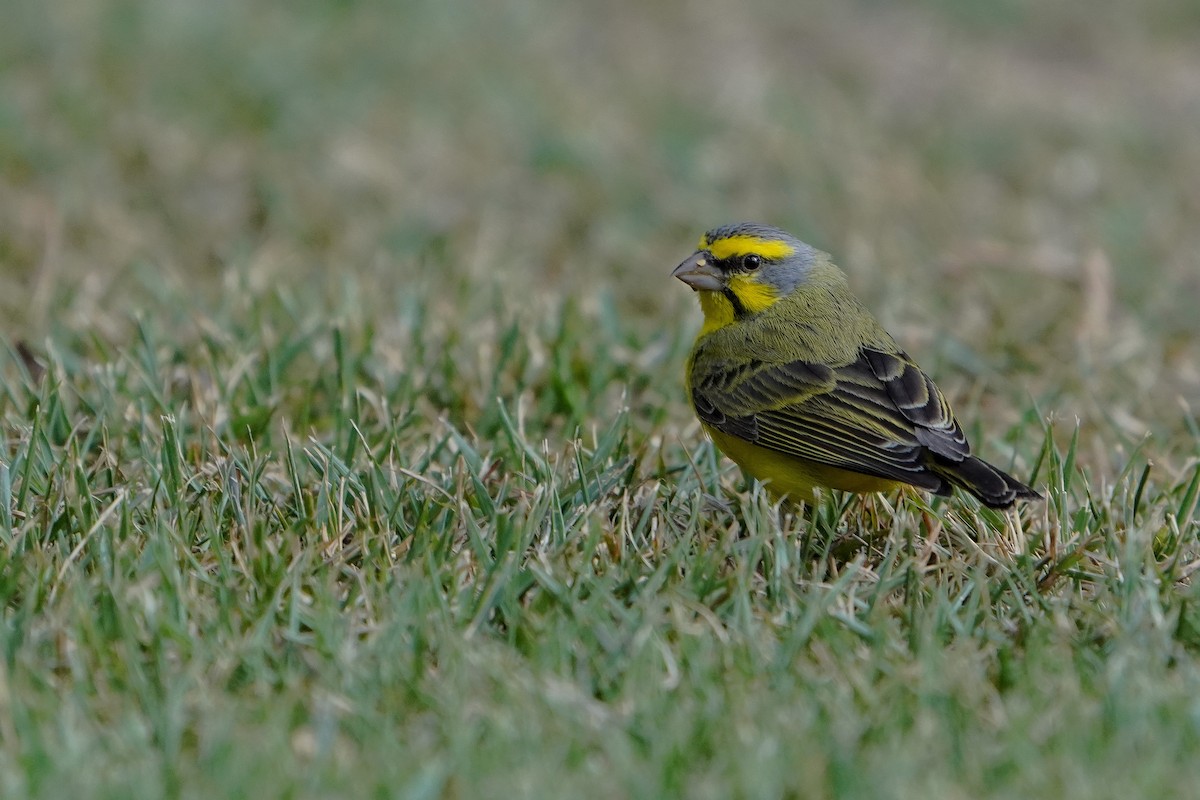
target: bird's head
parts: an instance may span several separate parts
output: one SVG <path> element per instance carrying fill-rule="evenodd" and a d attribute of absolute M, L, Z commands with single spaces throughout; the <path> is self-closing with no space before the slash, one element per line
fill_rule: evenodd
<path fill-rule="evenodd" d="M 698 292 L 705 317 L 704 333 L 765 311 L 806 281 L 816 262 L 817 250 L 777 228 L 755 223 L 740 223 L 712 229 L 702 236 L 698 249 L 675 269 L 672 274 Z"/>

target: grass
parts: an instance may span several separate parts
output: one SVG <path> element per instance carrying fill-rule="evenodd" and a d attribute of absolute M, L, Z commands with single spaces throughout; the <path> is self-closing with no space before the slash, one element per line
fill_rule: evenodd
<path fill-rule="evenodd" d="M 1197 16 L 1189 3 L 914 3 L 899 11 L 861 2 L 794 6 L 762 0 L 740 10 L 681 3 L 570 8 L 521 1 L 480 10 L 466 3 L 158 3 L 74 0 L 49 6 L 18 2 L 0 33 L 0 485 L 0 793 L 3 797 L 1025 797 L 1188 796 L 1200 775 L 1200 610 L 1193 577 L 1200 560 L 1196 195 Z M 1006 517 L 961 498 L 831 496 L 802 518 L 781 512 L 700 437 L 678 378 L 699 317 L 691 295 L 667 276 L 704 227 L 746 217 L 778 223 L 836 254 L 862 296 L 949 394 L 979 451 L 1045 490 L 1047 501 Z"/>

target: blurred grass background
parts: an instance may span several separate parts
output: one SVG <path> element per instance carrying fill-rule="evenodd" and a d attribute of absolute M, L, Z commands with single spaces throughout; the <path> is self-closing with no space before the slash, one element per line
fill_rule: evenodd
<path fill-rule="evenodd" d="M 1160 683 L 1112 695 L 1090 667 L 1076 675 L 1047 653 L 1088 665 L 1108 657 L 1116 630 L 1136 639 L 1145 633 L 1118 602 L 1079 622 L 1097 597 L 1130 597 L 1118 554 L 1145 555 L 1115 533 L 1139 526 L 1165 564 L 1188 565 L 1195 538 L 1193 477 L 1200 438 L 1200 6 L 1193 2 L 9 2 L 0 28 L 0 330 L 6 349 L 3 491 L 10 501 L 4 574 L 8 693 L 0 704 L 6 795 L 211 792 L 327 796 L 404 785 L 416 796 L 474 794 L 494 778 L 517 793 L 553 796 L 554 773 L 598 796 L 885 796 L 869 777 L 896 771 L 923 702 L 878 686 L 908 686 L 927 667 L 931 690 L 944 679 L 947 715 L 970 729 L 948 739 L 915 736 L 911 756 L 933 743 L 992 741 L 1017 749 L 951 753 L 897 779 L 929 796 L 976 796 L 990 786 L 1091 797 L 1127 780 L 1132 792 L 1188 785 L 1179 754 L 1196 742 L 1195 670 L 1147 669 Z M 743 713 L 729 733 L 756 755 L 714 756 L 728 718 L 647 713 L 625 681 L 660 681 L 656 647 L 730 680 L 721 635 L 697 651 L 675 648 L 671 633 L 632 655 L 580 632 L 590 613 L 563 600 L 570 585 L 612 592 L 603 602 L 617 621 L 665 552 L 608 545 L 629 584 L 588 584 L 586 558 L 523 564 L 577 619 L 575 628 L 543 607 L 526 620 L 538 633 L 512 646 L 516 623 L 462 610 L 439 594 L 494 597 L 500 573 L 452 570 L 413 596 L 396 587 L 462 563 L 463 537 L 505 541 L 507 491 L 492 482 L 499 462 L 580 494 L 581 516 L 558 519 L 572 548 L 616 534 L 600 532 L 622 513 L 677 521 L 690 550 L 672 550 L 669 563 L 697 593 L 683 607 L 734 621 L 776 618 L 793 632 L 813 597 L 776 586 L 764 608 L 711 601 L 692 581 L 723 572 L 725 537 L 741 524 L 766 553 L 783 547 L 752 494 L 740 523 L 642 493 L 597 506 L 592 492 L 671 485 L 741 487 L 718 470 L 686 407 L 679 375 L 699 314 L 687 289 L 668 277 L 706 227 L 744 219 L 777 224 L 833 254 L 877 315 L 944 387 L 984 454 L 1003 464 L 1014 445 L 1019 475 L 1043 463 L 1040 480 L 1066 481 L 1060 500 L 1035 513 L 1028 555 L 1075 534 L 1081 559 L 1097 542 L 1110 559 L 1074 582 L 1056 610 L 1022 605 L 1029 591 L 1013 578 L 1003 612 L 984 599 L 988 636 L 965 635 L 968 667 L 943 665 L 946 608 L 961 609 L 942 572 L 921 575 L 931 596 L 899 616 L 866 616 L 871 635 L 818 626 L 788 645 L 749 633 Z M 328 538 L 303 524 L 365 455 L 415 476 L 387 496 L 402 507 L 405 493 L 443 491 L 449 517 L 438 517 L 454 545 L 399 572 L 391 516 L 360 523 L 379 534 L 322 578 L 337 522 L 326 518 Z M 992 701 L 990 721 L 977 730 L 979 682 L 1000 682 L 1013 641 L 1038 640 L 1046 698 L 1061 696 L 1050 756 L 1022 751 L 1038 706 Z M 255 557 L 227 556 L 219 546 L 223 505 L 213 505 L 235 479 L 221 471 L 234 462 L 264 497 L 308 498 L 255 529 Z M 264 601 L 296 566 L 315 583 L 308 601 L 326 624 L 366 597 L 363 624 L 323 643 L 288 638 L 298 612 Z M 402 626 L 395 614 L 447 616 L 416 637 L 433 637 L 443 650 L 398 678 L 384 666 Z M 825 687 L 858 713 L 839 721 L 829 706 L 795 706 L 795 678 L 846 670 L 860 647 L 880 649 L 846 684 Z M 239 663 L 223 663 L 221 645 L 180 644 L 199 634 L 195 623 L 159 629 L 151 605 L 208 609 Z M 1190 629 L 1191 586 L 1149 569 L 1147 586 L 1176 586 L 1159 611 L 1172 630 Z M 489 748 L 447 720 L 482 702 L 503 732 Z M 1115 746 L 1136 728 L 1157 772 L 1126 775 Z M 562 743 L 555 770 L 507 771 L 515 753 Z M 983 594 L 994 569 L 983 562 L 945 567 Z M 845 746 L 797 759 L 775 736 Z M 808 655 L 773 672 L 754 660 L 782 646 Z M 116 677 L 189 663 L 181 683 Z M 577 431 L 597 459 L 561 473 Z M 1041 429 L 1069 456 L 1048 479 Z M 1069 734 L 1105 713 L 1105 732 L 1074 747 Z M 177 531 L 179 507 L 193 508 L 206 538 Z M 208 581 L 245 581 L 213 609 Z M 804 572 L 804 557 L 777 567 L 800 584 L 825 578 Z M 528 586 L 511 587 L 509 615 L 520 615 Z M 667 610 L 646 624 L 691 631 Z M 115 526 L 111 551 L 92 552 L 100 532 Z M 412 745 L 412 759 L 386 763 L 392 748 Z M 408 697 L 391 682 L 432 681 Z M 746 592 L 759 592 L 754 563 L 744 569 Z M 112 768 L 89 786 L 77 770 Z M 312 777 L 271 767 L 321 765 Z M 546 686 L 570 695 L 566 717 Z M 246 742 L 260 741 L 263 762 L 249 760 Z M 628 780 L 594 783 L 618 765 Z M 817 777 L 794 785 L 788 764 Z M 79 694 L 77 706 L 56 707 L 59 694 Z M 176 579 L 144 572 L 171 562 Z M 618 717 L 627 738 L 605 738 Z"/>
<path fill-rule="evenodd" d="M 57 329 L 119 341 L 137 312 L 188 324 L 188 308 L 218 304 L 231 287 L 282 287 L 316 310 L 341 296 L 346 313 L 384 329 L 404 299 L 432 288 L 456 323 L 459 284 L 481 296 L 593 303 L 606 296 L 637 331 L 664 330 L 695 322 L 687 295 L 664 276 L 703 229 L 732 219 L 777 223 L 835 254 L 880 316 L 934 369 L 940 358 L 1004 391 L 999 375 L 1014 377 L 1016 395 L 1044 400 L 1045 410 L 1105 425 L 1115 397 L 1132 417 L 1115 421 L 1134 440 L 1150 429 L 1181 433 L 1179 398 L 1200 391 L 1195 352 L 1200 196 L 1194 128 L 1200 108 L 1194 40 L 1200 14 L 1190 1 L 1043 5 L 1021 2 L 880 4 L 678 3 L 567 7 L 512 1 L 480 9 L 469 3 L 145 3 L 112 2 L 16 3 L 4 28 L 0 155 L 3 165 L 0 300 L 8 337 L 35 340 Z M 487 323 L 455 326 L 465 338 L 487 339 Z M 371 289 L 346 300 L 347 283 Z"/>

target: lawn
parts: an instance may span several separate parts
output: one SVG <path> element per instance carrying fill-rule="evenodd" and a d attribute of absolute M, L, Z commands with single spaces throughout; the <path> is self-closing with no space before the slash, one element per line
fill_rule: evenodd
<path fill-rule="evenodd" d="M 0 34 L 0 797 L 1074 798 L 1191 796 L 1200 777 L 1200 282 L 1200 10 L 1191 0 L 828 2 L 505 2 L 15 0 Z M 828 495 L 802 514 L 779 508 L 705 441 L 686 402 L 681 371 L 701 317 L 691 292 L 669 274 L 706 228 L 747 218 L 779 225 L 836 256 L 857 292 L 946 392 L 980 454 L 1038 487 L 1048 498 L 1005 515 L 962 497 Z"/>

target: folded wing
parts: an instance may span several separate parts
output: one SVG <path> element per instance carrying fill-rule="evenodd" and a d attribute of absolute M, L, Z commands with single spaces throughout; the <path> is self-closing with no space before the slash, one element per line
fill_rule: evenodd
<path fill-rule="evenodd" d="M 718 362 L 693 365 L 692 401 L 701 420 L 721 431 L 784 454 L 830 466 L 911 484 L 934 492 L 948 493 L 951 487 L 942 476 L 929 469 L 930 452 L 948 466 L 970 458 L 970 447 L 946 400 L 928 376 L 902 352 L 889 353 L 864 347 L 855 362 L 838 368 L 799 360 L 776 365 L 756 361 L 735 365 Z"/>

